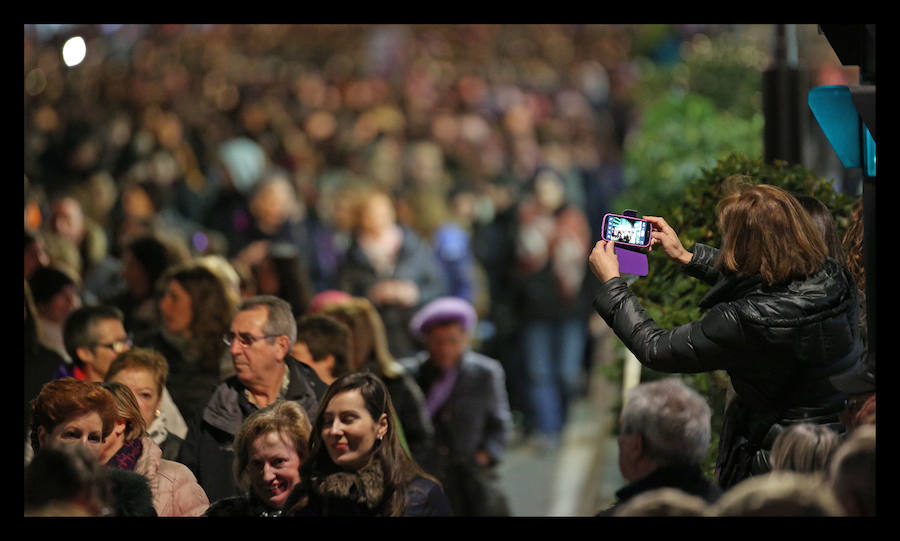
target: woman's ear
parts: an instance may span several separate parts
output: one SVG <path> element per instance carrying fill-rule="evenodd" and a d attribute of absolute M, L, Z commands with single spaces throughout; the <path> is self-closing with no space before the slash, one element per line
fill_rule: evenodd
<path fill-rule="evenodd" d="M 40 447 L 43 448 L 47 440 L 48 434 L 43 426 L 37 426 L 37 440 Z"/>
<path fill-rule="evenodd" d="M 377 423 L 376 436 L 379 440 L 386 436 L 388 429 L 388 419 L 386 413 L 383 413 L 379 418 Z"/>

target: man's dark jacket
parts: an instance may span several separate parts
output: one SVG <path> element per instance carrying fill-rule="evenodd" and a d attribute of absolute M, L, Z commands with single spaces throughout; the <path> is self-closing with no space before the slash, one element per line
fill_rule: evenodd
<path fill-rule="evenodd" d="M 235 375 L 219 384 L 199 418 L 191 426 L 179 460 L 190 468 L 208 496 L 210 503 L 224 498 L 241 495 L 233 477 L 232 466 L 234 457 L 233 444 L 235 435 L 244 420 L 258 408 L 247 399 L 244 386 Z M 313 371 L 289 355 L 284 358 L 289 375 L 289 384 L 283 399 L 297 401 L 304 409 L 312 423 L 319 403 L 308 373 Z"/>
<path fill-rule="evenodd" d="M 705 477 L 699 465 L 673 465 L 659 468 L 647 475 L 630 483 L 616 492 L 616 502 L 612 507 L 600 512 L 597 516 L 613 516 L 618 508 L 637 495 L 661 488 L 672 488 L 680 490 L 690 495 L 698 497 L 709 503 L 715 502 L 721 496 L 721 491 L 717 485 Z"/>

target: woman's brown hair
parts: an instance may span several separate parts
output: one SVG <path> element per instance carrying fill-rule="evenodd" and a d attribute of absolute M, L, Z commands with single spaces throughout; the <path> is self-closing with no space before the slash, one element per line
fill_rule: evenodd
<path fill-rule="evenodd" d="M 235 308 L 221 279 L 204 265 L 196 263 L 191 263 L 168 270 L 160 281 L 162 291 L 173 279 L 185 289 L 190 297 L 192 310 L 190 327 L 191 339 L 202 364 L 208 370 L 218 373 L 220 359 L 227 348 L 222 340 L 222 336 L 230 327 Z"/>
<path fill-rule="evenodd" d="M 336 319 L 347 325 L 351 332 L 351 370 L 361 370 L 368 362 L 373 361 L 381 375 L 391 379 L 397 378 L 405 372 L 403 366 L 398 363 L 389 350 L 387 335 L 383 320 L 372 303 L 364 297 L 355 297 L 350 300 L 326 306 L 323 313 Z"/>
<path fill-rule="evenodd" d="M 106 382 L 97 384 L 110 392 L 114 396 L 117 413 L 117 418 L 124 420 L 126 423 L 126 427 L 123 440 L 128 441 L 142 437 L 145 433 L 146 425 L 142 415 L 136 398 L 130 388 L 121 383 L 115 382 Z"/>
<path fill-rule="evenodd" d="M 155 350 L 146 348 L 134 348 L 120 354 L 113 360 L 108 369 L 105 377 L 105 381 L 111 381 L 116 374 L 125 370 L 132 369 L 142 369 L 148 371 L 151 375 L 155 384 L 157 385 L 157 391 L 161 396 L 168 378 L 169 370 L 168 363 L 163 355 Z"/>
<path fill-rule="evenodd" d="M 249 463 L 251 446 L 261 436 L 271 432 L 275 432 L 290 441 L 298 455 L 301 464 L 307 459 L 309 451 L 308 447 L 311 430 L 310 422 L 303 408 L 295 402 L 286 399 L 256 411 L 249 416 L 243 423 L 236 434 L 233 447 L 235 454 L 233 465 L 233 474 L 239 486 L 246 490 L 249 486 L 245 471 Z"/>
<path fill-rule="evenodd" d="M 110 392 L 98 385 L 71 378 L 62 378 L 45 383 L 39 394 L 31 402 L 32 410 L 31 441 L 32 448 L 36 453 L 40 446 L 38 439 L 38 428 L 43 427 L 46 432 L 52 432 L 56 426 L 73 417 L 97 412 L 102 420 L 104 440 L 112 431 L 118 416 L 115 400 Z"/>
<path fill-rule="evenodd" d="M 820 270 L 826 260 L 827 250 L 821 235 L 809 216 L 798 201 L 786 191 L 770 185 L 743 185 L 719 202 L 717 211 L 722 238 L 721 253 L 717 265 L 723 272 L 735 272 L 760 278 L 768 285 L 804 278 Z"/>
<path fill-rule="evenodd" d="M 863 240 L 864 240 L 863 212 L 862 199 L 860 199 L 854 206 L 851 213 L 849 226 L 844 235 L 842 241 L 842 245 L 845 252 L 846 264 L 856 282 L 857 288 L 861 291 L 865 291 L 865 274 Z"/>

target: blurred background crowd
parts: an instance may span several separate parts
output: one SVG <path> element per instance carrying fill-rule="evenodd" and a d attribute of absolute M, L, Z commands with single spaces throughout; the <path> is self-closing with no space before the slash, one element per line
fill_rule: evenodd
<path fill-rule="evenodd" d="M 710 38 L 735 32 L 733 25 L 24 25 L 24 201 L 26 303 L 33 296 L 43 344 L 71 362 L 61 334 L 66 316 L 81 305 L 108 304 L 123 310 L 125 328 L 132 335 L 177 334 L 176 295 L 165 288 L 176 280 L 159 278 L 179 263 L 204 258 L 226 285 L 232 309 L 239 298 L 268 293 L 287 299 L 299 317 L 317 293 L 335 289 L 371 298 L 382 311 L 394 357 L 410 356 L 418 347 L 405 332 L 413 308 L 444 294 L 470 300 L 480 316 L 473 347 L 502 362 L 517 426 L 558 437 L 566 412 L 547 420 L 536 409 L 527 376 L 540 361 L 526 356 L 542 350 L 567 356 L 566 400 L 579 393 L 594 343 L 588 324 L 592 286 L 585 259 L 606 212 L 615 212 L 634 184 L 627 177 L 626 145 L 643 118 L 639 82 L 653 66 L 675 63 L 688 51 L 709 49 Z M 361 247 L 377 269 L 386 247 L 385 223 L 411 230 L 430 250 L 440 285 L 423 280 L 395 316 L 354 265 L 354 247 Z M 821 84 L 845 80 L 833 57 L 812 57 Z M 82 36 L 86 54 L 73 64 L 60 50 L 72 35 Z M 744 55 L 757 71 L 766 65 L 768 43 Z M 547 337 L 557 335 L 579 346 L 563 354 Z M 209 329 L 219 347 L 209 355 L 222 356 L 221 329 Z M 390 196 L 387 206 L 372 204 L 379 193 Z M 758 141 L 759 110 L 752 115 Z"/>

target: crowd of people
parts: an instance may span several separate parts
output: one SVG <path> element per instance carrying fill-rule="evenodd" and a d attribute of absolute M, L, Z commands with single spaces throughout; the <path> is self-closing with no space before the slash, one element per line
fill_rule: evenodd
<path fill-rule="evenodd" d="M 692 403 L 684 423 L 653 419 L 657 395 L 689 403 L 693 398 L 666 389 L 650 392 L 639 413 L 623 412 L 622 471 L 628 482 L 617 509 L 651 486 L 684 489 L 707 505 L 772 468 L 829 470 L 843 514 L 872 513 L 875 486 L 859 482 L 875 433 L 855 427 L 874 424 L 874 367 L 854 364 L 864 349 L 864 308 L 852 277 L 802 219 L 808 251 L 785 265 L 744 257 L 739 214 L 722 212 L 725 246 L 684 248 L 662 218 L 654 219 L 654 246 L 685 262 L 688 273 L 718 284 L 707 304 L 719 319 L 664 333 L 648 321 L 615 269 L 612 245 L 590 249 L 612 197 L 621 187 L 621 146 L 628 128 L 628 29 L 610 26 L 525 36 L 521 27 L 468 25 L 449 32 L 440 27 L 224 26 L 94 27 L 84 63 L 71 69 L 59 62 L 56 41 L 26 27 L 25 236 L 25 512 L 32 515 L 161 516 L 511 515 L 496 473 L 516 424 L 543 450 L 558 447 L 570 404 L 581 390 L 590 341 L 588 319 L 595 310 L 648 367 L 670 373 L 729 369 L 736 398 L 730 405 L 726 474 L 715 482 L 704 479 L 698 465 L 709 440 L 709 409 Z M 766 329 L 733 337 L 727 323 L 754 320 L 741 303 L 759 287 L 786 305 L 812 287 L 826 289 L 830 298 L 783 316 L 816 319 L 796 336 Z M 658 440 L 660 428 L 691 427 L 691 445 Z M 788 356 L 809 373 L 805 385 L 783 392 L 775 383 L 796 375 Z M 815 427 L 832 427 L 866 434 L 841 445 Z M 829 456 L 802 457 L 805 439 L 828 441 L 815 449 Z M 790 395 L 771 420 L 763 407 Z M 740 340 L 761 340 L 771 351 L 742 347 Z M 813 423 L 808 431 L 781 429 L 802 419 Z M 828 459 L 845 449 L 847 467 Z M 751 468 L 755 456 L 765 455 L 765 468 Z"/>

